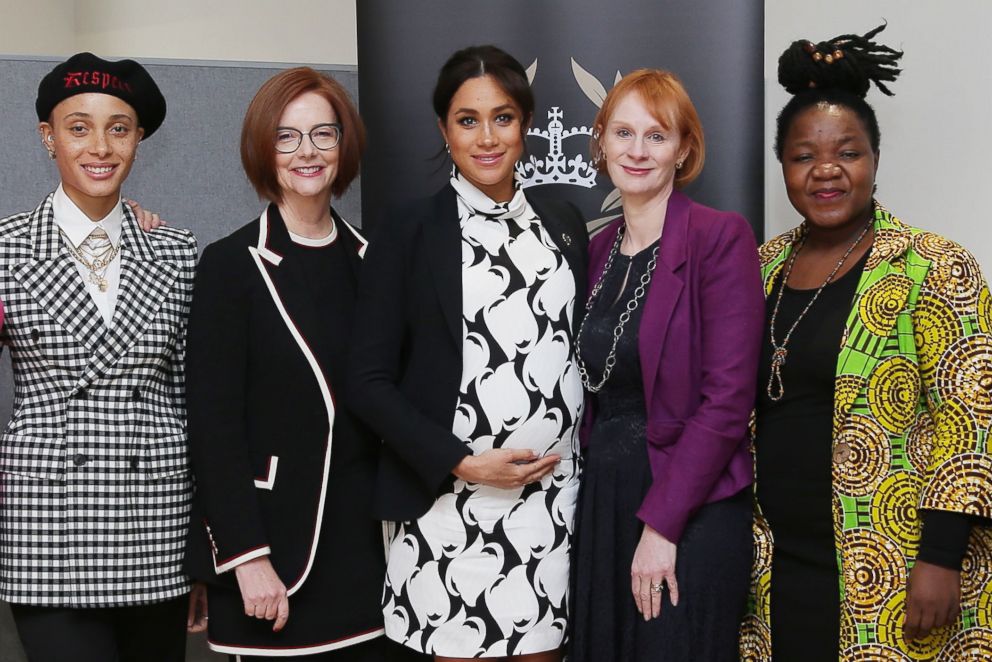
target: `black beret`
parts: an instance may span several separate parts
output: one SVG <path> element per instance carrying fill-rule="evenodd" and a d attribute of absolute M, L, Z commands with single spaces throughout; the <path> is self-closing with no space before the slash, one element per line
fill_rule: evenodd
<path fill-rule="evenodd" d="M 64 62 L 59 64 L 43 78 L 39 85 L 36 108 L 39 121 L 48 121 L 52 111 L 58 103 L 77 94 L 92 93 L 108 94 L 119 98 L 129 104 L 137 114 L 138 123 L 144 130 L 144 139 L 149 137 L 161 126 L 166 114 L 166 101 L 155 82 L 143 66 L 132 60 L 108 61 L 85 51 L 74 55 Z"/>

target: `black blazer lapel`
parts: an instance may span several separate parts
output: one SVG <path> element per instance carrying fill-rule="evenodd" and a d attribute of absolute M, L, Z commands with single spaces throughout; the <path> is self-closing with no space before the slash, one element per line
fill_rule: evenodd
<path fill-rule="evenodd" d="M 299 261 L 293 258 L 292 240 L 276 206 L 270 205 L 267 212 L 259 221 L 268 223 L 266 248 L 282 258 L 277 264 L 267 260 L 263 262 L 275 289 L 275 292 L 291 321 L 303 338 L 304 342 L 313 350 L 314 358 L 319 364 L 319 357 L 323 355 L 324 344 L 329 340 L 320 332 L 321 326 L 316 314 L 316 305 L 308 278 Z M 338 241 L 352 238 L 341 234 L 343 228 L 339 227 Z M 326 376 L 328 366 L 320 366 Z"/>
<path fill-rule="evenodd" d="M 334 221 L 338 228 L 339 236 L 339 240 L 344 242 L 350 248 L 346 252 L 351 273 L 355 280 L 357 291 L 357 285 L 360 274 L 361 265 L 367 243 L 364 237 L 354 228 L 340 217 L 336 211 L 332 209 L 331 211 Z"/>
<path fill-rule="evenodd" d="M 434 216 L 425 223 L 424 235 L 425 243 L 424 249 L 430 253 L 429 262 L 434 283 L 449 330 L 458 347 L 462 345 L 462 308 L 461 235 L 458 216 L 456 193 L 450 185 L 445 187 L 434 196 Z"/>

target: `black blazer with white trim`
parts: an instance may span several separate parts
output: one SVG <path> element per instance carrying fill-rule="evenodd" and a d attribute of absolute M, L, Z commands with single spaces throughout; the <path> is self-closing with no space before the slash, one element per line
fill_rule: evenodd
<path fill-rule="evenodd" d="M 328 375 L 344 376 L 344 366 L 323 366 L 320 358 L 331 338 L 313 305 L 306 273 L 293 257 L 291 238 L 273 205 L 262 217 L 206 248 L 198 266 L 188 345 L 187 387 L 191 453 L 197 488 L 185 565 L 192 576 L 219 585 L 236 586 L 231 570 L 242 562 L 267 554 L 291 596 L 310 575 L 328 508 L 353 508 L 352 504 L 329 503 L 328 496 L 334 438 L 342 412 Z M 357 277 L 365 242 L 349 225 L 335 216 L 339 241 L 348 242 L 350 265 Z M 374 473 L 378 440 L 359 423 L 367 447 L 369 484 Z M 367 503 L 372 489 L 368 484 L 367 493 L 351 495 Z M 369 528 L 377 523 L 369 516 Z"/>
<path fill-rule="evenodd" d="M 376 230 L 365 259 L 359 292 L 349 374 L 350 406 L 383 438 L 375 500 L 375 513 L 384 520 L 405 521 L 416 519 L 426 512 L 452 476 L 451 471 L 470 450 L 452 432 L 462 370 L 462 319 L 461 237 L 455 190 L 447 185 L 432 197 L 415 202 L 405 210 L 390 213 Z M 585 301 L 588 235 L 579 211 L 569 203 L 528 195 L 527 199 L 572 269 L 579 307 Z M 581 317 L 576 310 L 575 325 Z"/>

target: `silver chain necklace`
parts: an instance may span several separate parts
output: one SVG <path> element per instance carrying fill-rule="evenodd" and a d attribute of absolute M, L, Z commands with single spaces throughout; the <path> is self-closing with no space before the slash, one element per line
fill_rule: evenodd
<path fill-rule="evenodd" d="M 575 343 L 575 349 L 578 369 L 583 386 L 591 393 L 598 393 L 606 383 L 616 362 L 616 351 L 618 342 L 631 315 L 638 307 L 641 299 L 643 298 L 657 264 L 659 245 L 655 245 L 645 273 L 641 275 L 639 284 L 635 290 L 631 299 L 627 302 L 625 310 L 621 312 L 618 323 L 614 329 L 612 345 L 605 362 L 602 377 L 597 384 L 593 384 L 581 355 L 580 342 L 586 321 L 616 256 L 625 233 L 625 224 L 618 228 L 617 236 L 608 257 L 602 273 L 593 288 L 585 305 L 586 312 L 581 322 Z"/>
<path fill-rule="evenodd" d="M 774 308 L 769 323 L 769 333 L 772 350 L 771 370 L 766 389 L 769 399 L 775 402 L 781 400 L 784 395 L 784 386 L 781 373 L 781 368 L 786 362 L 788 351 L 786 347 L 792 334 L 823 290 L 831 281 L 853 251 L 857 247 L 873 225 L 871 217 L 864 229 L 850 246 L 821 285 L 817 290 L 789 329 L 781 344 L 776 343 L 776 321 L 785 288 L 797 256 L 805 244 L 806 233 L 790 257 L 784 272 Z"/>

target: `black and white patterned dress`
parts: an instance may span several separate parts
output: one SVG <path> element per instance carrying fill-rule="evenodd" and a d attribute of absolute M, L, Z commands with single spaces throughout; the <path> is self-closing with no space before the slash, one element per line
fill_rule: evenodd
<path fill-rule="evenodd" d="M 528 448 L 540 455 L 559 454 L 562 459 L 553 472 L 537 483 L 514 489 L 501 489 L 455 480 L 449 492 L 440 496 L 430 510 L 416 521 L 397 523 L 392 533 L 384 595 L 384 610 L 387 636 L 426 653 L 465 658 L 527 654 L 555 649 L 562 645 L 567 621 L 569 561 L 578 483 L 578 430 L 584 395 L 574 358 L 572 326 L 576 294 L 572 271 L 519 189 L 508 203 L 496 203 L 458 175 L 450 180 L 457 193 L 462 240 L 463 320 L 463 371 L 453 430 L 477 455 L 490 448 Z"/>

